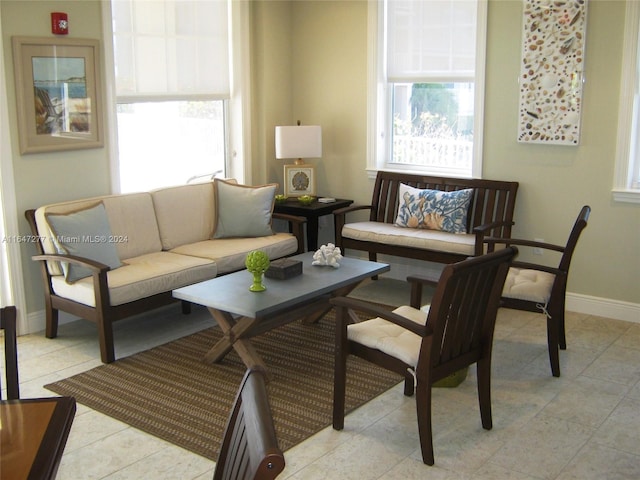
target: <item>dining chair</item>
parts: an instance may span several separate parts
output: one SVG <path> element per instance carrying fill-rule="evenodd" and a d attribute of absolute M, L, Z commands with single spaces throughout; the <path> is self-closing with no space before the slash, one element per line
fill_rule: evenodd
<path fill-rule="evenodd" d="M 555 267 L 529 262 L 514 261 L 508 273 L 502 295 L 502 306 L 506 308 L 542 313 L 547 317 L 547 330 L 548 350 L 552 373 L 556 377 L 560 377 L 559 349 L 566 350 L 565 313 L 566 289 L 571 260 L 582 231 L 586 228 L 591 210 L 590 206 L 586 205 L 581 208 L 565 245 L 558 245 L 544 242 L 513 238 L 506 239 L 494 238 L 485 238 L 489 252 L 493 251 L 496 245 L 510 245 L 537 248 L 561 253 L 559 261 Z"/>
<path fill-rule="evenodd" d="M 7 306 L 0 309 L 0 327 L 4 332 L 4 349 L 7 396 L 9 400 L 19 399 L 20 395 L 19 390 L 18 363 L 17 353 L 16 310 L 15 306 Z"/>
<path fill-rule="evenodd" d="M 412 276 L 407 279 L 412 285 L 411 304 L 389 311 L 374 304 L 347 297 L 338 297 L 331 300 L 337 310 L 333 412 L 333 429 L 340 430 L 344 429 L 347 356 L 354 355 L 402 375 L 405 379 L 404 395 L 413 395 L 415 389 L 418 427 L 423 463 L 434 465 L 431 411 L 431 389 L 434 383 L 476 363 L 478 395 L 482 427 L 492 429 L 490 382 L 492 344 L 497 311 L 503 286 L 510 263 L 517 252 L 517 248 L 509 247 L 493 253 L 446 265 L 440 276 L 430 305 L 420 308 L 420 298 L 415 293 L 423 283 L 433 284 L 433 279 Z M 357 311 L 373 318 L 360 322 Z"/>
<path fill-rule="evenodd" d="M 278 445 L 266 387 L 265 372 L 257 368 L 247 370 L 241 383 L 226 426 L 220 451 L 216 464 L 213 479 L 218 480 L 270 480 L 275 478 L 281 473 L 285 466 L 284 454 Z"/>

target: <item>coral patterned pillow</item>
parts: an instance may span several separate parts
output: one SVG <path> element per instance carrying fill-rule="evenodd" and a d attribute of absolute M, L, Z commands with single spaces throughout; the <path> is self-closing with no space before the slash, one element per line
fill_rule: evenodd
<path fill-rule="evenodd" d="M 470 202 L 473 194 L 473 189 L 467 189 L 448 192 L 428 189 L 418 189 L 401 183 L 399 195 L 400 201 L 395 224 L 402 227 L 417 228 L 444 231 L 454 233 L 467 233 L 467 220 Z"/>

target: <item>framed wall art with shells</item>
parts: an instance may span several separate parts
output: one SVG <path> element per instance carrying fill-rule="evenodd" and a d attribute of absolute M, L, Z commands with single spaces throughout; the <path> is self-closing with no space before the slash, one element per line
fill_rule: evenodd
<path fill-rule="evenodd" d="M 586 32 L 587 0 L 523 0 L 524 13 L 523 26 L 521 71 L 519 81 L 519 110 L 518 141 L 524 143 L 533 143 L 563 145 L 579 145 Z"/>

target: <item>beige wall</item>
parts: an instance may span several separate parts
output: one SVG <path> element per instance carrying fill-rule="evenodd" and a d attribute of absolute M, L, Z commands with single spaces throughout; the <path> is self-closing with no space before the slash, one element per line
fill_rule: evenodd
<path fill-rule="evenodd" d="M 611 199 L 624 8 L 624 2 L 593 0 L 589 3 L 582 139 L 579 147 L 558 147 L 518 144 L 516 140 L 520 31 L 522 9 L 520 1 L 490 0 L 484 152 L 484 177 L 520 181 L 521 185 L 517 206 L 515 234 L 563 243 L 581 204 L 589 203 L 593 208 L 591 221 L 578 248 L 568 288 L 573 293 L 625 302 L 640 303 L 640 206 L 614 203 Z M 275 125 L 292 124 L 299 119 L 306 124 L 317 123 L 323 126 L 323 159 L 317 161 L 319 190 L 322 195 L 352 198 L 365 204 L 370 198 L 372 183 L 366 176 L 366 141 L 367 3 L 363 1 L 256 1 L 252 5 L 252 172 L 255 183 L 282 181 L 283 160 L 275 160 L 273 134 Z M 12 35 L 50 36 L 49 12 L 62 10 L 69 14 L 71 38 L 101 38 L 101 9 L 99 1 L 0 1 L 0 5 L 14 156 L 13 160 L 19 218 L 24 210 L 48 202 L 103 194 L 109 191 L 109 165 L 107 148 L 20 156 L 17 141 L 11 43 Z M 28 257 L 34 252 L 27 246 L 23 252 L 29 313 L 42 309 L 41 278 Z M 21 219 L 21 227 L 26 234 L 27 224 Z"/>
<path fill-rule="evenodd" d="M 577 294 L 635 303 L 640 303 L 640 205 L 613 203 L 611 196 L 613 177 L 625 3 L 621 1 L 593 0 L 589 1 L 582 137 L 579 147 L 527 145 L 517 143 L 518 84 L 522 17 L 522 2 L 514 0 L 489 0 L 483 177 L 520 181 L 514 235 L 563 244 L 582 204 L 592 205 L 592 216 L 575 255 L 569 282 L 569 291 Z M 366 130 L 367 6 L 365 1 L 305 1 L 292 4 L 292 71 L 293 119 L 301 118 L 306 123 L 319 122 L 323 128 L 323 158 L 318 163 L 319 192 L 324 195 L 352 198 L 361 203 L 369 203 L 372 183 L 366 176 Z M 280 165 L 276 173 L 269 180 L 281 180 Z M 268 158 L 273 158 L 273 149 L 267 151 Z M 532 258 L 524 250 L 521 256 Z"/>
<path fill-rule="evenodd" d="M 24 211 L 46 203 L 105 194 L 110 191 L 110 176 L 108 152 L 107 148 L 20 155 L 18 139 L 13 62 L 11 36 L 53 37 L 50 26 L 50 13 L 54 11 L 68 12 L 70 38 L 102 39 L 101 9 L 100 2 L 91 0 L 75 1 L 48 1 L 0 0 L 6 80 L 13 159 L 13 165 L 17 208 L 21 234 L 31 233 L 24 217 Z M 43 309 L 42 281 L 36 264 L 29 257 L 37 252 L 32 245 L 23 245 L 22 260 L 28 313 Z"/>

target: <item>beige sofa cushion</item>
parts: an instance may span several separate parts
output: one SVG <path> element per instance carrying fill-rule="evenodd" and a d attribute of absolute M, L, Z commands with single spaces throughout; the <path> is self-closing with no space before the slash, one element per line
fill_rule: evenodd
<path fill-rule="evenodd" d="M 185 245 L 172 249 L 172 253 L 204 258 L 215 261 L 218 268 L 218 275 L 240 270 L 245 268 L 245 260 L 247 253 L 253 250 L 262 250 L 266 252 L 270 259 L 277 259 L 295 253 L 298 247 L 296 237 L 288 233 L 278 233 L 264 237 L 216 239 Z"/>
<path fill-rule="evenodd" d="M 441 231 L 422 229 L 405 228 L 382 222 L 367 222 L 347 223 L 343 228 L 342 233 L 343 237 L 364 241 L 439 251 L 474 256 L 475 238 L 474 234 L 457 234 Z"/>
<path fill-rule="evenodd" d="M 163 249 L 170 250 L 179 246 L 209 239 L 213 236 L 215 225 L 215 211 L 214 207 L 215 199 L 213 182 L 198 183 L 160 189 L 151 192 Z"/>
<path fill-rule="evenodd" d="M 167 252 L 155 252 L 124 260 L 125 265 L 107 273 L 111 306 L 119 305 L 216 277 L 217 267 L 213 261 L 203 258 L 185 256 Z M 56 294 L 83 304 L 95 307 L 95 296 L 91 277 L 82 279 L 73 284 L 68 284 L 61 275 L 52 278 L 53 289 Z"/>
<path fill-rule="evenodd" d="M 36 210 L 35 214 L 38 231 L 42 238 L 43 250 L 47 254 L 58 253 L 52 239 L 54 238 L 46 218 L 46 214 L 64 214 L 88 208 L 100 202 L 104 204 L 113 236 L 118 239 L 116 247 L 120 259 L 130 258 L 153 252 L 160 251 L 162 247 L 151 195 L 147 193 L 134 193 L 97 197 L 42 206 Z M 51 275 L 62 275 L 62 270 L 57 262 L 48 262 Z"/>

